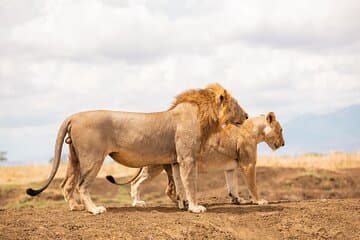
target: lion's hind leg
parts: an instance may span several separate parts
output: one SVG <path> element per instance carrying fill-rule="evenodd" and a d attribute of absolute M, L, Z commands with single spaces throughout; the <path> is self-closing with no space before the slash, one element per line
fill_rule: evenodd
<path fill-rule="evenodd" d="M 102 206 L 96 206 L 93 202 L 91 198 L 89 189 L 91 185 L 95 179 L 100 169 L 105 158 L 105 155 L 101 154 L 102 153 L 88 151 L 84 151 L 84 153 L 79 153 L 79 159 L 81 167 L 80 172 L 81 170 L 79 189 L 80 198 L 82 202 L 85 206 L 86 210 L 94 214 L 99 214 L 105 212 L 106 208 Z"/>
<path fill-rule="evenodd" d="M 63 194 L 65 201 L 67 201 L 69 205 L 70 210 L 84 210 L 84 207 L 79 200 L 75 195 L 76 189 L 79 182 L 80 173 L 80 169 L 79 162 L 73 146 L 70 142 L 69 147 L 69 152 L 68 163 L 65 177 L 61 184 L 61 186 Z"/>

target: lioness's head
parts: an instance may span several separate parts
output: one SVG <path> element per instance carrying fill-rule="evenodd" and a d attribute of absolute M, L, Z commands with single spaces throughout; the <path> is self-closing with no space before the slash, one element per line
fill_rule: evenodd
<path fill-rule="evenodd" d="M 275 150 L 285 145 L 285 142 L 282 133 L 282 128 L 280 124 L 277 120 L 274 112 L 270 112 L 265 116 L 266 121 L 264 131 L 264 140 L 267 144 L 272 150 Z"/>

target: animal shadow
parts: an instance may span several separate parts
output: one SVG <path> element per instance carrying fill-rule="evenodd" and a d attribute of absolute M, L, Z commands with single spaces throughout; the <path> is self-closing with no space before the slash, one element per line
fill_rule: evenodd
<path fill-rule="evenodd" d="M 217 213 L 225 213 L 240 214 L 244 214 L 258 212 L 270 212 L 281 211 L 286 207 L 282 204 L 274 203 L 270 203 L 267 205 L 244 204 L 238 205 L 227 203 L 214 203 L 210 204 L 206 204 L 207 210 L 208 212 Z"/>
<path fill-rule="evenodd" d="M 174 206 L 150 206 L 146 207 L 108 207 L 106 211 L 115 213 L 128 212 L 161 212 L 165 213 L 178 212 L 183 212 L 186 210 L 181 210 L 178 208 Z"/>
<path fill-rule="evenodd" d="M 254 205 L 248 204 L 242 205 L 238 205 L 223 203 L 213 203 L 211 204 L 204 204 L 207 209 L 207 212 L 212 213 L 222 213 L 243 214 L 257 212 L 266 212 L 281 211 L 285 208 L 282 203 L 281 205 L 275 203 L 271 203 L 267 205 Z M 114 213 L 129 212 L 161 212 L 166 213 L 187 212 L 186 210 L 182 210 L 172 205 L 165 206 L 158 206 L 136 207 L 132 207 L 128 206 L 124 207 L 108 207 L 107 210 Z"/>

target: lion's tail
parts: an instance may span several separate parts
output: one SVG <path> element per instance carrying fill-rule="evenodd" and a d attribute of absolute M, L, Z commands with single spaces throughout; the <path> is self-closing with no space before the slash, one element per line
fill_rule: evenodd
<path fill-rule="evenodd" d="M 138 172 L 130 179 L 123 183 L 118 183 L 113 176 L 109 175 L 106 176 L 106 179 L 113 184 L 118 185 L 126 185 L 133 182 L 135 180 L 139 177 L 143 169 L 144 168 L 139 168 Z"/>
<path fill-rule="evenodd" d="M 31 196 L 35 196 L 39 194 L 47 188 L 55 176 L 59 166 L 61 157 L 62 148 L 64 140 L 65 137 L 68 132 L 68 128 L 70 123 L 70 118 L 69 118 L 64 121 L 60 127 L 56 140 L 55 149 L 55 153 L 52 170 L 50 175 L 46 183 L 42 188 L 35 190 L 29 187 L 26 191 L 27 194 Z"/>

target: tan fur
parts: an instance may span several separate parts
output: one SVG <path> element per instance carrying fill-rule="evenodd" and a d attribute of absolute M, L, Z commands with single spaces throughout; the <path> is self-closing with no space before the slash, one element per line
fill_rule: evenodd
<path fill-rule="evenodd" d="M 196 105 L 198 108 L 198 119 L 200 123 L 201 129 L 201 135 L 202 137 L 201 142 L 203 142 L 213 133 L 219 130 L 219 127 L 224 124 L 241 122 L 243 118 L 247 118 L 247 115 L 237 102 L 221 85 L 216 83 L 210 85 L 205 89 L 194 90 L 190 90 L 178 95 L 169 110 L 174 109 L 178 105 L 182 103 L 190 103 Z M 221 101 L 221 97 L 223 100 Z M 243 114 L 245 113 L 245 117 Z"/>
<path fill-rule="evenodd" d="M 254 202 L 260 204 L 265 204 L 266 200 L 259 200 L 256 185 L 256 170 L 255 172 L 256 160 L 257 144 L 264 141 L 274 150 L 284 145 L 284 140 L 282 134 L 282 129 L 273 112 L 269 112 L 266 117 L 264 115 L 246 120 L 243 125 L 239 127 L 229 124 L 218 133 L 211 136 L 206 143 L 198 161 L 197 161 L 199 172 L 225 171 L 229 194 L 233 203 L 240 203 L 244 200 L 239 197 L 237 189 L 237 178 L 235 173 L 235 169 L 240 169 L 244 176 Z M 131 189 L 134 206 L 142 206 L 146 203 L 140 200 L 140 194 L 139 189 L 141 185 L 153 178 L 161 172 L 164 166 L 159 165 L 153 165 L 144 168 L 141 175 L 131 184 Z M 168 187 L 166 191 L 169 197 L 173 200 L 176 195 L 173 181 L 174 175 L 167 170 L 169 181 Z M 265 134 L 265 128 L 270 130 Z"/>
<path fill-rule="evenodd" d="M 116 161 L 128 167 L 142 167 L 146 165 L 180 163 L 181 173 L 181 178 L 186 194 L 178 203 L 188 200 L 190 212 L 201 212 L 206 209 L 196 203 L 196 176 L 195 165 L 200 149 L 201 141 L 205 141 L 207 136 L 217 129 L 221 123 L 230 121 L 234 122 L 238 121 L 243 122 L 247 115 L 226 90 L 216 83 L 204 89 L 191 90 L 179 95 L 170 109 L 164 112 L 150 113 L 140 113 L 105 111 L 94 111 L 77 113 L 66 119 L 60 128 L 56 143 L 54 167 L 46 185 L 40 190 L 29 190 L 30 194 L 36 191 L 35 195 L 45 189 L 51 181 L 57 170 L 62 146 L 66 133 L 68 134 L 66 142 L 69 143 L 70 152 L 68 170 L 62 185 L 64 196 L 72 210 L 81 209 L 81 203 L 85 205 L 86 209 L 94 214 L 105 212 L 105 207 L 97 207 L 92 201 L 88 190 L 100 169 L 105 157 L 109 155 Z M 223 114 L 224 109 L 238 110 L 227 115 Z M 75 191 L 79 192 L 81 201 L 77 201 Z"/>

